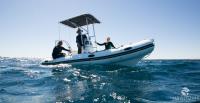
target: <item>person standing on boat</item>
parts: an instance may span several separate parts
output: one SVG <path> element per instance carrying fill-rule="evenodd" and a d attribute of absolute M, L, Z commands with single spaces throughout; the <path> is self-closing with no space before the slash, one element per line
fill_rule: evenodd
<path fill-rule="evenodd" d="M 105 50 L 112 49 L 110 48 L 115 48 L 115 47 L 111 41 L 110 42 L 110 37 L 107 37 L 106 42 L 102 43 L 98 43 L 98 42 L 95 43 L 101 46 L 105 45 Z"/>
<path fill-rule="evenodd" d="M 61 57 L 65 57 L 66 54 L 61 52 L 63 51 L 61 50 L 63 50 L 67 51 L 71 53 L 71 50 L 67 49 L 66 49 L 62 46 L 63 42 L 61 41 L 59 41 L 57 45 L 57 46 L 54 47 L 52 55 L 53 59 L 55 59 Z"/>
<path fill-rule="evenodd" d="M 76 37 L 76 41 L 78 49 L 78 54 L 81 54 L 82 52 L 83 47 L 84 48 L 85 41 L 87 40 L 87 36 L 86 35 L 82 35 L 82 30 L 79 28 L 78 27 L 77 33 L 78 35 Z"/>

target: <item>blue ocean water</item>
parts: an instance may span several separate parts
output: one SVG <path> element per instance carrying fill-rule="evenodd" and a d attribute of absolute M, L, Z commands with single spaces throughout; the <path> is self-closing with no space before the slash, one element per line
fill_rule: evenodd
<path fill-rule="evenodd" d="M 200 102 L 200 60 L 144 60 L 137 64 L 137 66 L 135 67 L 107 66 L 93 65 L 86 66 L 72 67 L 68 65 L 50 66 L 43 66 L 39 64 L 43 61 L 39 59 L 17 58 L 12 58 L 0 57 L 0 103 L 68 103 L 72 102 L 77 103 L 163 103 L 169 103 Z"/>

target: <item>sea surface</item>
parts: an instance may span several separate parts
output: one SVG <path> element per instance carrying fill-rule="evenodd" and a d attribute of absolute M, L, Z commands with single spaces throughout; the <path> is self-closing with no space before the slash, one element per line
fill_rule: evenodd
<path fill-rule="evenodd" d="M 73 102 L 74 103 L 189 103 L 193 102 L 196 103 L 200 103 L 200 60 L 144 60 L 138 63 L 136 67 L 125 67 L 114 65 L 110 66 L 94 65 L 88 65 L 76 67 L 73 67 L 69 65 L 45 66 L 39 65 L 42 61 L 41 59 L 27 58 L 12 58 L 0 57 L 0 103 L 69 103 Z"/>

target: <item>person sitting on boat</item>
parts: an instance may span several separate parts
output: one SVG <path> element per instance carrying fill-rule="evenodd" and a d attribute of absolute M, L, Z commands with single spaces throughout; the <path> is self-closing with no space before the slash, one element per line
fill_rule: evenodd
<path fill-rule="evenodd" d="M 82 35 L 82 30 L 79 28 L 78 27 L 77 33 L 78 35 L 76 37 L 76 41 L 78 49 L 78 54 L 81 54 L 82 52 L 83 47 L 84 48 L 85 41 L 87 40 L 87 36 L 86 35 Z"/>
<path fill-rule="evenodd" d="M 63 51 L 61 50 L 63 50 L 67 51 L 71 53 L 71 50 L 67 49 L 66 49 L 62 46 L 63 42 L 61 41 L 59 41 L 57 45 L 57 46 L 54 47 L 52 55 L 53 59 L 55 59 L 61 57 L 65 57 L 66 54 L 61 52 Z"/>
<path fill-rule="evenodd" d="M 95 43 L 101 46 L 105 45 L 105 50 L 112 49 L 110 48 L 115 48 L 115 47 L 111 41 L 110 42 L 110 37 L 107 37 L 107 41 L 103 43 L 99 43 L 97 42 Z"/>

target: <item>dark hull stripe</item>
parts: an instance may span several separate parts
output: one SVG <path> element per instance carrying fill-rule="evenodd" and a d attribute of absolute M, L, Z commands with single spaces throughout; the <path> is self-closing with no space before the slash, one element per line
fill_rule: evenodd
<path fill-rule="evenodd" d="M 53 65 L 67 63 L 81 62 L 86 61 L 100 60 L 105 59 L 116 57 L 129 54 L 143 50 L 154 46 L 153 42 L 152 44 L 149 44 L 145 46 L 140 47 L 135 49 L 131 49 L 131 50 L 119 53 L 109 55 L 105 56 L 97 57 L 91 57 L 83 59 L 71 60 L 58 62 L 52 63 L 44 62 L 41 64 L 46 65 Z"/>

